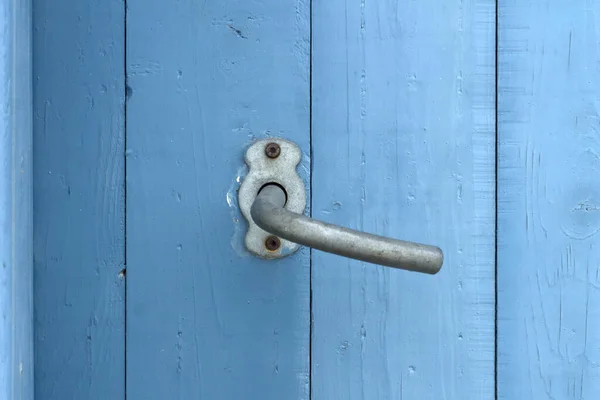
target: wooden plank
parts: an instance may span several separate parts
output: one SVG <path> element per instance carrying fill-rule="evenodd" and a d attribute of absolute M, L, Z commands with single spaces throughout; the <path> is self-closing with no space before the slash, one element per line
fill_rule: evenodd
<path fill-rule="evenodd" d="M 124 266 L 124 10 L 122 0 L 69 1 L 58 6 L 54 1 L 34 0 L 34 126 L 34 198 L 35 338 L 35 396 L 41 399 L 124 399 L 124 279 L 119 275 Z"/>
<path fill-rule="evenodd" d="M 600 119 L 599 115 L 600 63 L 599 41 L 600 7 L 597 2 L 579 0 L 523 1 L 499 1 L 499 68 L 498 234 L 498 399 L 600 399 L 600 247 L 598 242 L 600 226 Z"/>
<path fill-rule="evenodd" d="M 312 272 L 313 306 L 312 385 L 313 399 L 494 399 L 495 250 L 495 3 L 487 0 L 447 1 L 426 0 L 417 2 L 332 0 L 313 3 L 313 144 L 313 215 L 328 221 L 379 234 L 442 246 L 446 261 L 441 273 L 434 277 L 373 266 L 314 251 Z"/>
<path fill-rule="evenodd" d="M 32 210 L 32 155 L 31 30 L 31 1 L 3 2 L 0 6 L 0 81 L 0 172 L 0 399 L 33 400 L 34 389 L 33 380 L 33 325 Z"/>
<path fill-rule="evenodd" d="M 244 152 L 253 139 L 275 134 L 297 142 L 305 153 L 309 148 L 309 3 L 289 0 L 230 0 L 215 2 L 184 0 L 165 5 L 163 0 L 129 0 L 127 18 L 127 70 L 129 99 L 127 109 L 127 391 L 131 399 L 307 399 L 309 387 L 309 252 L 305 250 L 281 261 L 263 261 L 244 252 L 243 241 L 245 222 L 235 205 Z M 307 161 L 299 171 L 308 179 Z"/>

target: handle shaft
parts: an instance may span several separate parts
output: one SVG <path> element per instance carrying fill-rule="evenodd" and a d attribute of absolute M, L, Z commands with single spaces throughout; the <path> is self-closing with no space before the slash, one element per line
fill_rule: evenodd
<path fill-rule="evenodd" d="M 285 193 L 278 185 L 267 185 L 258 194 L 251 208 L 251 216 L 255 223 L 264 230 L 272 234 L 293 242 L 338 255 L 371 263 L 406 270 L 430 274 L 436 274 L 440 269 L 443 262 L 443 253 L 438 247 L 393 239 L 349 229 L 310 218 L 303 215 L 291 212 L 285 209 L 286 197 Z"/>

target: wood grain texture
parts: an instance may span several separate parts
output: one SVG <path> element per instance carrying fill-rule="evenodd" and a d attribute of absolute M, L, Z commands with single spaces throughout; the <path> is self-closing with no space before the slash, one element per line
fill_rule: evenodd
<path fill-rule="evenodd" d="M 598 232 L 600 228 L 600 73 L 598 67 L 600 60 L 600 3 L 596 1 L 499 1 L 499 63 L 498 244 L 498 399 L 582 400 L 600 399 L 600 247 Z"/>
<path fill-rule="evenodd" d="M 495 3 L 491 1 L 366 1 L 335 0 L 313 2 L 313 134 L 313 215 L 326 221 L 393 237 L 439 245 L 446 255 L 442 271 L 434 277 L 369 265 L 313 251 L 312 399 L 494 399 L 495 262 Z"/>
<path fill-rule="evenodd" d="M 33 400 L 33 313 L 32 224 L 32 159 L 31 24 L 31 1 L 0 2 L 0 221 L 0 399 L 23 400 Z"/>
<path fill-rule="evenodd" d="M 215 2 L 184 0 L 168 4 L 158 0 L 129 0 L 127 16 L 127 77 L 128 81 L 127 128 L 127 392 L 130 399 L 307 399 L 309 390 L 309 254 L 307 249 L 280 261 L 263 261 L 243 251 L 245 221 L 235 206 L 245 148 L 256 138 L 277 135 L 296 142 L 306 154 L 309 148 L 309 3 L 287 0 L 230 0 Z M 308 180 L 308 166 L 306 160 L 299 171 Z"/>
<path fill-rule="evenodd" d="M 124 8 L 121 0 L 67 1 L 60 4 L 46 0 L 34 0 L 33 14 L 34 22 L 34 184 L 35 352 L 35 396 L 40 399 L 124 399 L 124 280 L 120 275 L 124 262 Z"/>

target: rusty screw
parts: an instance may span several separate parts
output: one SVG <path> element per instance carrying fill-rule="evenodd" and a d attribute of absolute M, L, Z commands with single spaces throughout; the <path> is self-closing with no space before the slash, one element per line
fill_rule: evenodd
<path fill-rule="evenodd" d="M 266 238 L 265 243 L 265 248 L 269 251 L 276 251 L 280 248 L 281 244 L 280 239 L 275 236 L 271 235 Z"/>
<path fill-rule="evenodd" d="M 271 142 L 266 145 L 265 149 L 265 153 L 269 158 L 273 159 L 277 158 L 280 154 L 281 150 L 279 145 L 277 143 Z"/>

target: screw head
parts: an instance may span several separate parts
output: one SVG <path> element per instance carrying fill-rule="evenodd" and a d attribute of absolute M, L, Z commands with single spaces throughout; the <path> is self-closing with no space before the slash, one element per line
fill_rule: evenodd
<path fill-rule="evenodd" d="M 281 150 L 280 147 L 277 143 L 271 142 L 267 144 L 265 148 L 265 152 L 266 156 L 272 159 L 273 159 L 277 158 L 280 154 Z"/>
<path fill-rule="evenodd" d="M 266 238 L 265 243 L 265 248 L 269 251 L 276 251 L 280 248 L 281 244 L 280 239 L 275 236 L 271 235 Z"/>

